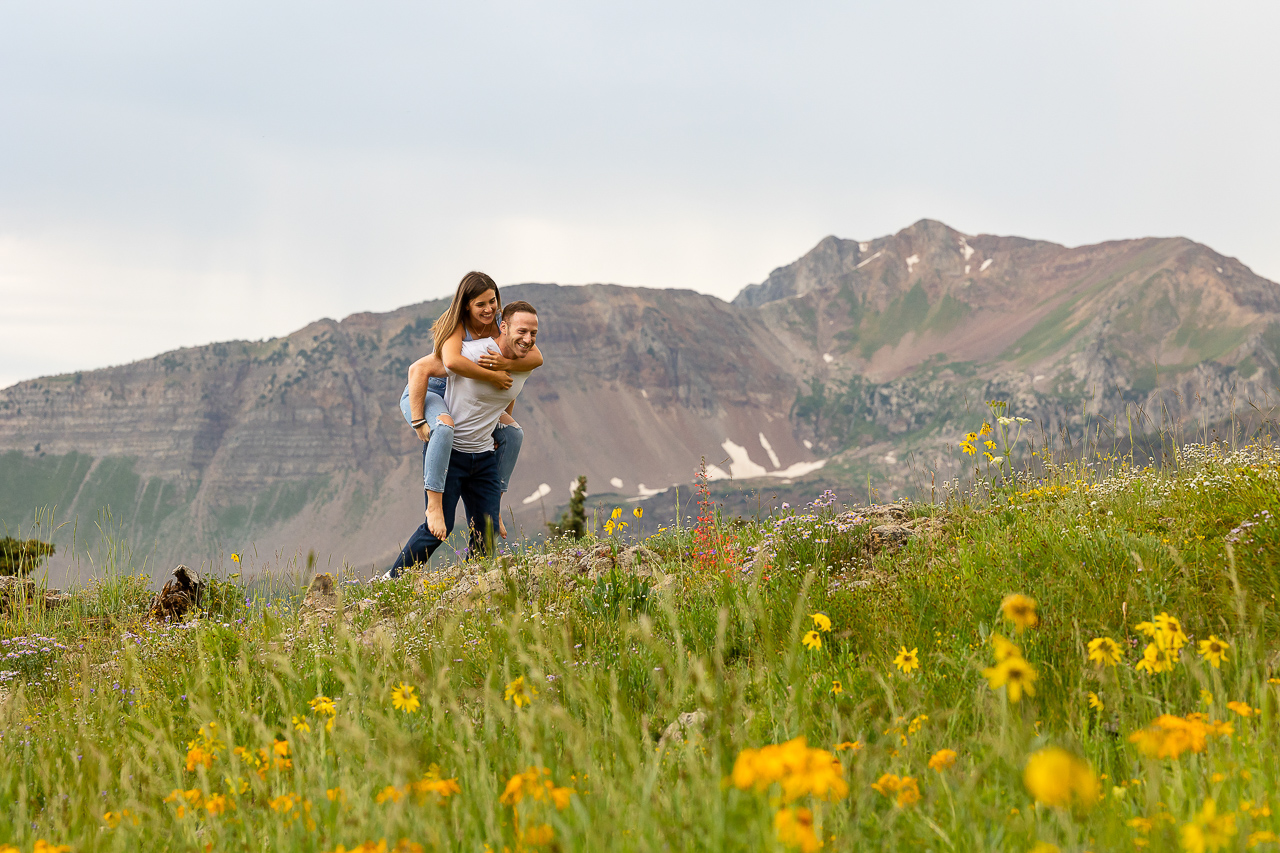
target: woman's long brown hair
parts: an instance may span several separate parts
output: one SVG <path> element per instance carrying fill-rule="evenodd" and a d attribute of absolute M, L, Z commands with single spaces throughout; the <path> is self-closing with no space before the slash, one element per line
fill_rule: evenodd
<path fill-rule="evenodd" d="M 493 290 L 498 299 L 498 307 L 501 311 L 501 297 L 497 285 L 489 275 L 472 270 L 463 277 L 446 312 L 439 317 L 431 327 L 434 353 L 437 358 L 441 357 L 443 343 L 454 333 L 467 316 L 468 309 L 473 300 L 488 290 Z"/>

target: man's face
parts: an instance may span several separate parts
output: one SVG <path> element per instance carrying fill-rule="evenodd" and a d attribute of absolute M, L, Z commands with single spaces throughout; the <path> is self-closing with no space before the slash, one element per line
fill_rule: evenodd
<path fill-rule="evenodd" d="M 509 348 L 513 355 L 508 357 L 521 358 L 528 354 L 535 344 L 538 331 L 538 316 L 527 312 L 515 312 L 502 326 L 504 349 Z"/>

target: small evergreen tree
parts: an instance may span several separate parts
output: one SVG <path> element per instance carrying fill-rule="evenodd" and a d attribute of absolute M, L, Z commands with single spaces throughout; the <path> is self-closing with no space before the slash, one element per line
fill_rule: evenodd
<path fill-rule="evenodd" d="M 27 575 L 56 550 L 52 544 L 33 539 L 29 540 L 21 540 L 10 537 L 0 538 L 0 576 Z"/>
<path fill-rule="evenodd" d="M 580 475 L 577 479 L 567 511 L 561 513 L 560 518 L 547 524 L 553 536 L 571 535 L 576 539 L 581 539 L 586 533 L 586 524 L 585 503 L 587 479 L 585 475 Z"/>

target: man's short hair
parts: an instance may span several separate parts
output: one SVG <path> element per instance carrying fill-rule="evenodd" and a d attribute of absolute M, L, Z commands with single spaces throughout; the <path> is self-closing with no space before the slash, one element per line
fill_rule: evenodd
<path fill-rule="evenodd" d="M 523 312 L 532 314 L 537 317 L 537 311 L 528 301 L 518 300 L 505 305 L 502 310 L 501 317 L 502 322 L 508 322 L 512 315 Z"/>

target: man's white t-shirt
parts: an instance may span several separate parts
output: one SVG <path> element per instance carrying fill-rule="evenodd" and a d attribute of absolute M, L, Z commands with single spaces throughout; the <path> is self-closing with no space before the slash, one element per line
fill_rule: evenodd
<path fill-rule="evenodd" d="M 530 373 L 512 373 L 513 384 L 506 390 L 501 390 L 488 381 L 478 381 L 449 371 L 444 399 L 454 423 L 453 447 L 459 451 L 476 453 L 494 450 L 493 433 L 502 412 L 519 394 Z M 462 341 L 462 356 L 478 363 L 480 356 L 487 351 L 501 352 L 495 338 Z"/>

